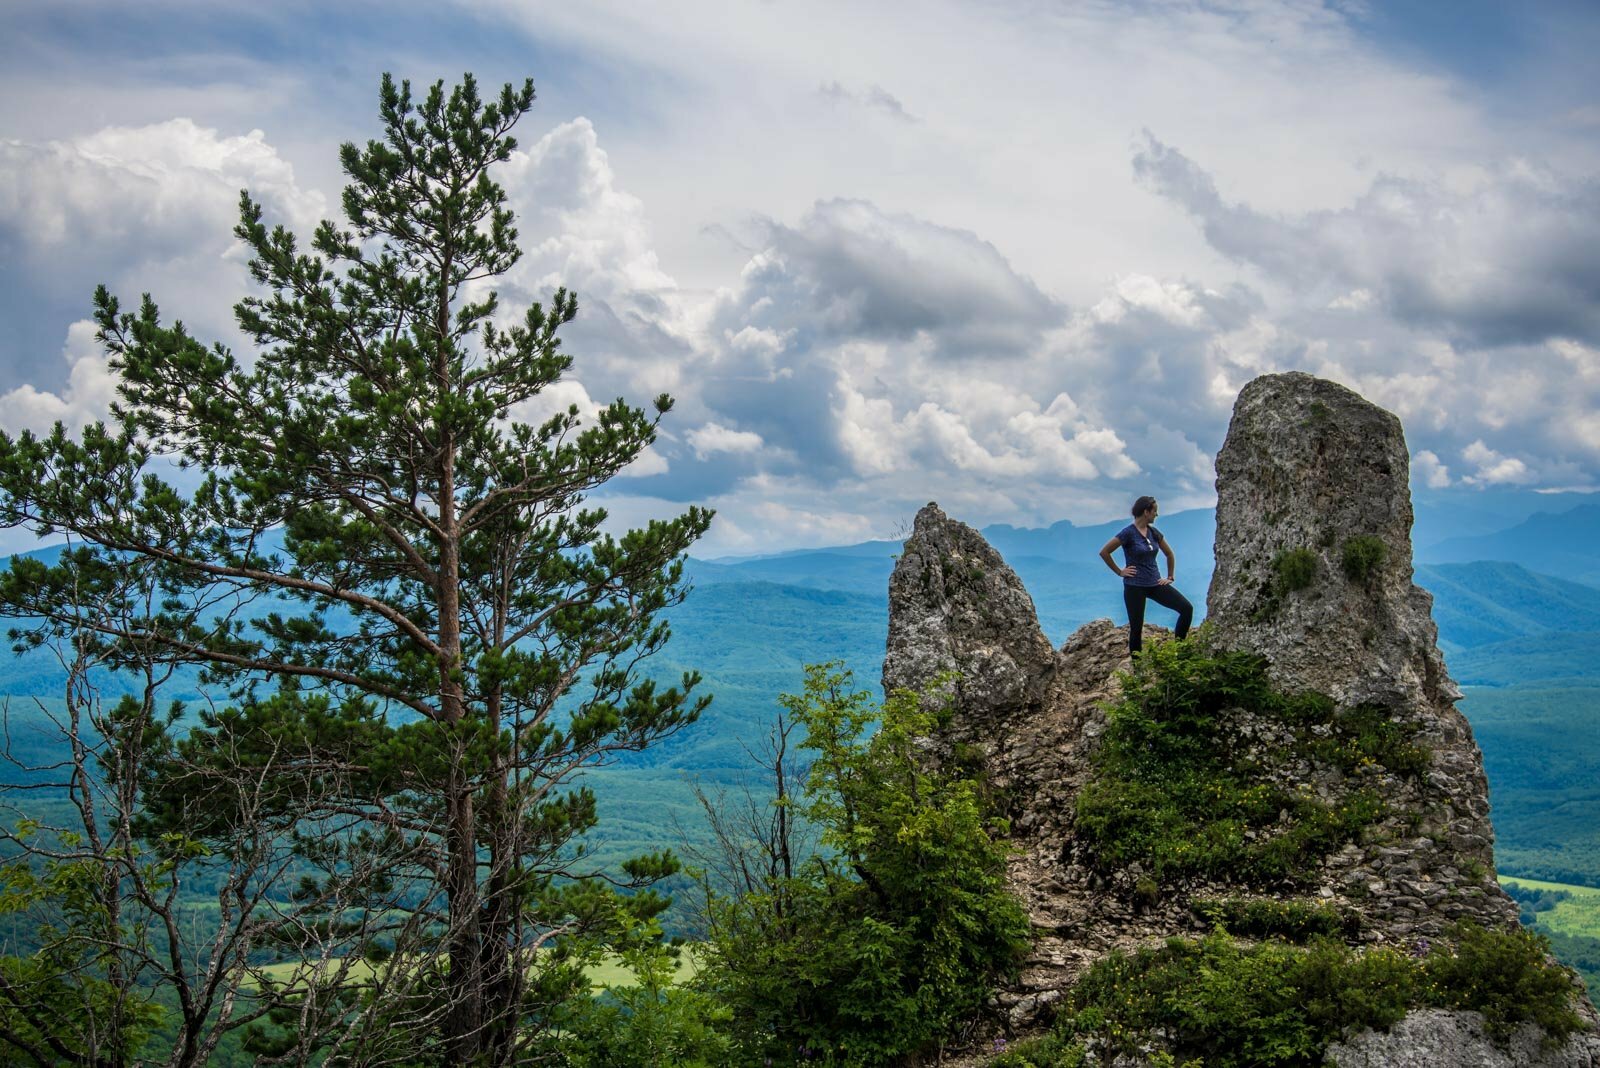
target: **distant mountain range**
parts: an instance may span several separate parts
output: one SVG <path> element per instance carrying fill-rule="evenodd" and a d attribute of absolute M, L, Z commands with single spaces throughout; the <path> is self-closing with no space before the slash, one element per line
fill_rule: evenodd
<path fill-rule="evenodd" d="M 1425 559 L 1433 564 L 1484 560 L 1517 561 L 1533 571 L 1590 584 L 1600 582 L 1600 559 L 1594 551 L 1596 534 L 1600 532 L 1600 502 L 1591 502 L 1557 513 L 1537 513 L 1506 529 L 1480 535 L 1449 538 L 1427 547 Z"/>
<path fill-rule="evenodd" d="M 1526 495 L 1502 501 L 1503 528 L 1485 528 L 1484 501 L 1471 501 L 1472 509 L 1418 504 L 1416 581 L 1434 594 L 1434 614 L 1451 673 L 1469 691 L 1463 708 L 1475 727 L 1491 779 L 1503 870 L 1600 885 L 1600 796 L 1589 785 L 1600 779 L 1600 587 L 1600 571 L 1581 549 L 1600 540 L 1600 504 L 1583 498 L 1557 514 L 1536 513 L 1539 498 Z M 897 542 L 872 542 L 738 559 L 689 560 L 687 572 L 696 590 L 670 614 L 674 637 L 649 670 L 662 679 L 697 669 L 715 700 L 702 720 L 645 753 L 592 775 L 606 814 L 601 845 L 618 853 L 671 844 L 670 822 L 692 826 L 699 817 L 687 782 L 734 783 L 752 772 L 749 748 L 760 746 L 780 694 L 800 689 L 804 664 L 837 659 L 853 669 L 859 687 L 877 689 L 886 633 L 888 580 L 901 545 Z M 1095 557 L 1123 520 L 1084 526 L 1063 522 L 1034 530 L 996 524 L 982 531 L 1027 584 L 1047 636 L 1057 645 L 1091 618 L 1123 619 L 1120 583 Z M 1178 554 L 1178 585 L 1203 612 L 1211 572 L 1214 517 L 1209 509 L 1164 515 L 1158 523 Z M 47 650 L 16 657 L 0 655 L 0 695 L 11 695 L 12 716 L 27 717 L 30 697 L 55 698 L 61 693 L 62 670 Z M 171 697 L 196 689 L 192 674 L 180 680 Z"/>

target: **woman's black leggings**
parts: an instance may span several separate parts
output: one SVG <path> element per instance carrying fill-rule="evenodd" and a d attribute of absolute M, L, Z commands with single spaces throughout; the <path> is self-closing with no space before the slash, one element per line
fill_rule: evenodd
<path fill-rule="evenodd" d="M 1124 585 L 1124 596 L 1129 622 L 1129 640 L 1130 652 L 1136 653 L 1142 648 L 1142 633 L 1146 599 L 1179 613 L 1174 635 L 1181 639 L 1188 634 L 1193 614 L 1193 605 L 1171 584 L 1159 586 L 1144 586 Z"/>

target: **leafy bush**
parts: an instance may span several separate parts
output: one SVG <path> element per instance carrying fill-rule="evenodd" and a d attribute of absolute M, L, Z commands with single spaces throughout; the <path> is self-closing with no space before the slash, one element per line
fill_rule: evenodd
<path fill-rule="evenodd" d="M 1433 1003 L 1446 1007 L 1476 1010 L 1484 1015 L 1487 1032 L 1498 1038 L 1505 1038 L 1526 1020 L 1536 1023 L 1554 1040 L 1566 1036 L 1584 1024 L 1573 1008 L 1574 983 L 1571 974 L 1548 960 L 1549 942 L 1544 936 L 1520 928 L 1502 931 L 1464 925 L 1457 929 L 1455 946 L 1438 946 L 1428 956 L 1425 968 Z"/>
<path fill-rule="evenodd" d="M 1221 928 L 1233 935 L 1259 939 L 1276 938 L 1295 943 L 1304 943 L 1318 936 L 1353 938 L 1359 934 L 1362 926 L 1360 914 L 1330 905 L 1296 900 L 1228 898 L 1196 898 L 1191 903 L 1191 912 L 1208 926 Z"/>
<path fill-rule="evenodd" d="M 805 730 L 813 757 L 801 802 L 779 801 L 821 829 L 822 852 L 800 861 L 792 876 L 773 875 L 752 893 L 709 897 L 707 957 L 699 981 L 732 1009 L 734 1028 L 771 1064 L 888 1065 L 944 1040 L 958 1024 L 981 1012 L 998 979 L 1019 964 L 1031 932 L 1026 914 L 1004 885 L 1004 824 L 985 813 L 977 783 L 958 768 L 935 768 L 916 740 L 932 732 L 938 718 L 915 693 L 896 692 L 878 710 L 865 692 L 852 692 L 849 672 L 826 665 L 807 667 L 805 694 L 783 698 L 785 707 Z"/>
<path fill-rule="evenodd" d="M 1343 545 L 1341 565 L 1345 575 L 1353 583 L 1367 583 L 1377 572 L 1387 557 L 1387 547 L 1381 539 L 1372 535 L 1358 535 L 1347 540 Z"/>
<path fill-rule="evenodd" d="M 1173 938 L 1161 949 L 1144 949 L 1132 955 L 1115 953 L 1094 965 L 1072 991 L 1059 1025 L 1062 1035 L 1085 1039 L 1114 1052 L 1134 1054 L 1156 1034 L 1167 1035 L 1166 1045 L 1181 1058 L 1202 1057 L 1208 1066 L 1304 1064 L 1326 1041 L 1305 1013 L 1294 978 L 1302 954 L 1289 947 L 1271 942 L 1245 950 L 1224 934 L 1214 934 L 1199 942 Z"/>
<path fill-rule="evenodd" d="M 1269 685 L 1261 658 L 1239 652 L 1212 653 L 1202 632 L 1184 643 L 1165 643 L 1148 648 L 1122 684 L 1122 697 L 1108 712 L 1108 725 L 1094 759 L 1097 775 L 1078 795 L 1075 828 L 1104 870 L 1142 863 L 1159 883 L 1200 876 L 1253 886 L 1301 882 L 1319 861 L 1384 816 L 1385 807 L 1373 791 L 1357 787 L 1331 802 L 1271 778 L 1273 762 L 1303 758 L 1364 767 L 1394 761 L 1404 771 L 1426 761 L 1426 751 L 1411 745 L 1407 731 L 1375 710 L 1337 713 L 1331 700 L 1317 693 L 1283 694 Z M 1264 752 L 1249 754 L 1231 720 L 1242 713 L 1282 726 L 1295 741 L 1287 751 L 1269 745 Z"/>
<path fill-rule="evenodd" d="M 1314 582 L 1318 569 L 1318 558 L 1310 549 L 1300 548 L 1281 551 L 1273 557 L 1269 566 L 1270 574 L 1262 592 L 1262 599 L 1254 613 L 1254 619 L 1258 622 L 1268 619 L 1275 615 L 1286 597 L 1295 592 L 1308 588 Z"/>
<path fill-rule="evenodd" d="M 660 941 L 661 929 L 651 920 L 620 953 L 623 964 L 634 977 L 634 983 L 609 985 L 599 997 L 574 999 L 564 1004 L 569 1014 L 560 1020 L 561 1054 L 569 1068 L 634 1068 L 639 1065 L 672 1065 L 678 1068 L 718 1068 L 732 1061 L 736 1046 L 726 1027 L 730 1012 L 702 990 L 675 982 L 678 949 Z"/>
<path fill-rule="evenodd" d="M 1055 1032 L 1041 1037 L 1025 1040 L 1012 1045 L 1003 1045 L 1000 1054 L 987 1062 L 987 1068 L 1083 1068 L 1087 1063 L 1087 1052 L 1082 1042 L 1066 1038 Z"/>
<path fill-rule="evenodd" d="M 1411 741 L 1412 732 L 1389 716 L 1381 707 L 1363 703 L 1337 714 L 1338 733 L 1312 741 L 1312 752 L 1320 759 L 1338 767 L 1347 774 L 1353 774 L 1378 764 L 1398 775 L 1417 777 L 1427 770 L 1431 757 L 1430 750 Z"/>
<path fill-rule="evenodd" d="M 1334 939 L 1319 938 L 1303 949 L 1274 941 L 1246 947 L 1220 931 L 1200 940 L 1170 939 L 1164 947 L 1110 955 L 1093 966 L 1069 994 L 1050 1038 L 1021 1046 L 990 1063 L 1015 1068 L 1064 1068 L 1083 1064 L 1086 1049 L 1094 1049 L 1102 1063 L 1118 1053 L 1137 1055 L 1154 1041 L 1174 1063 L 1202 1062 L 1209 1068 L 1320 1064 L 1324 1049 L 1350 1029 L 1389 1029 L 1413 1008 L 1444 1007 L 1482 1012 L 1490 1035 L 1502 1040 L 1527 1020 L 1538 1024 L 1556 1041 L 1583 1025 L 1572 1006 L 1577 989 L 1569 973 L 1545 959 L 1543 940 L 1523 932 L 1460 927 L 1454 944 L 1439 944 L 1420 959 L 1386 947 L 1359 952 Z"/>

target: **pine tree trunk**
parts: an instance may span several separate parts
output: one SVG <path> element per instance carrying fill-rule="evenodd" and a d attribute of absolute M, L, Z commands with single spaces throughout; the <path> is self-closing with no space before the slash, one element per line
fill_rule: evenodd
<path fill-rule="evenodd" d="M 477 1063 L 485 1032 L 485 988 L 483 968 L 483 933 L 480 925 L 474 809 L 471 779 L 461 768 L 459 764 L 451 773 L 448 803 L 448 857 L 449 973 L 447 985 L 448 1004 L 444 1026 L 445 1043 L 450 1063 L 465 1066 Z"/>

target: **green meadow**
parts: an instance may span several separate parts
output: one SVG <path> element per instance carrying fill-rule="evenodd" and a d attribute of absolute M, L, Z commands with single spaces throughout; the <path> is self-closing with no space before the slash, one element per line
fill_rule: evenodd
<path fill-rule="evenodd" d="M 1515 886 L 1533 890 L 1552 891 L 1568 895 L 1551 909 L 1537 913 L 1538 926 L 1563 935 L 1600 939 L 1600 889 L 1585 886 L 1502 876 L 1499 881 L 1504 885 Z"/>
<path fill-rule="evenodd" d="M 596 992 L 609 988 L 636 985 L 637 979 L 633 971 L 614 955 L 609 956 L 586 970 L 592 986 Z M 677 958 L 674 981 L 680 983 L 692 978 L 699 968 L 691 945 L 680 948 Z M 279 982 L 289 981 L 302 965 L 296 961 L 262 966 L 259 971 Z M 351 966 L 350 978 L 358 983 L 371 974 L 372 964 L 361 962 Z"/>

